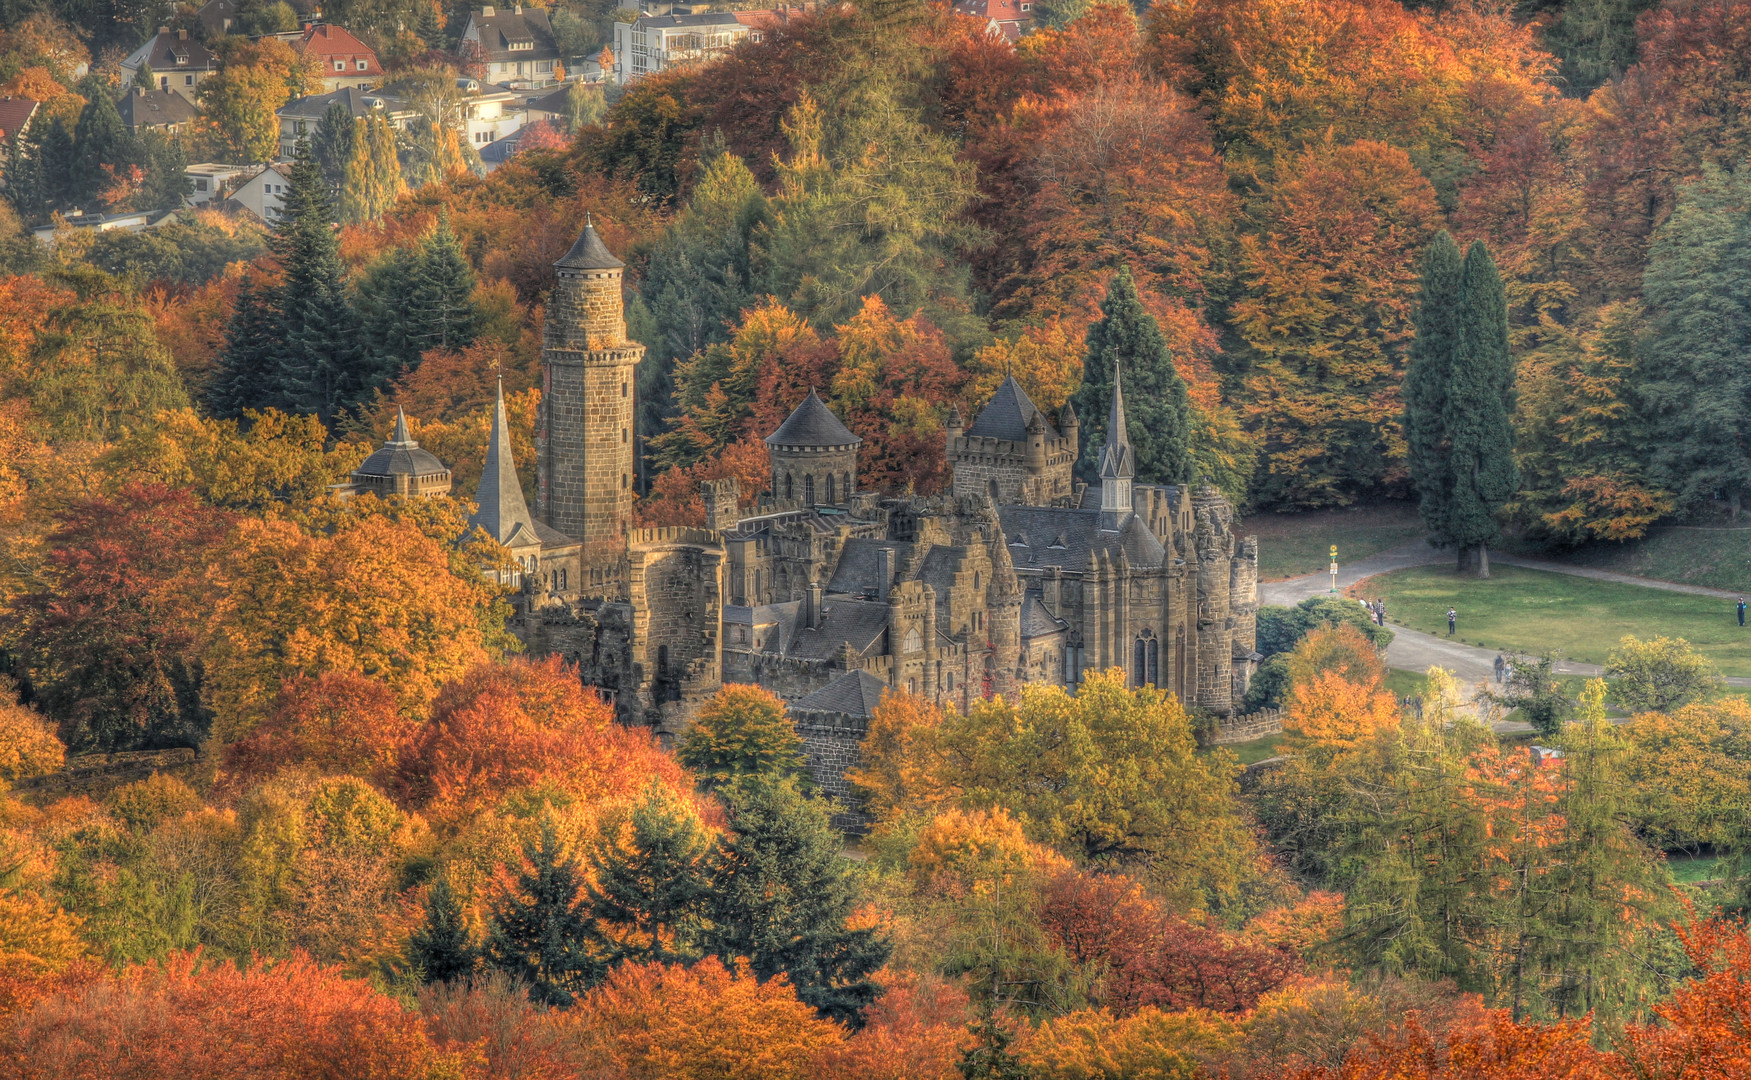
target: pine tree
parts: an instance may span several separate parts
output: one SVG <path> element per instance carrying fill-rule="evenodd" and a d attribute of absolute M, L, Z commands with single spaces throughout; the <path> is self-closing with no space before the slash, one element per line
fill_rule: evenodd
<path fill-rule="evenodd" d="M 478 961 L 478 953 L 467 927 L 461 903 L 446 878 L 440 875 L 431 885 L 426 898 L 426 922 L 410 936 L 407 948 L 407 960 L 426 983 L 445 983 L 465 978 L 472 974 Z"/>
<path fill-rule="evenodd" d="M 712 845 L 691 814 L 653 787 L 633 811 L 629 840 L 604 845 L 590 856 L 595 880 L 589 888 L 589 938 L 608 962 L 688 962 L 699 957 L 698 945 L 708 887 L 705 861 Z"/>
<path fill-rule="evenodd" d="M 1655 234 L 1644 282 L 1644 295 L 1653 313 L 1645 366 L 1653 377 L 1644 392 L 1654 419 L 1653 472 L 1665 486 L 1693 505 L 1725 493 L 1736 519 L 1751 483 L 1751 441 L 1745 438 L 1746 418 L 1751 411 L 1751 267 L 1751 217 L 1744 209 L 1751 196 L 1751 168 L 1733 174 L 1710 168 L 1680 190 L 1673 216 Z"/>
<path fill-rule="evenodd" d="M 982 1006 L 979 1015 L 967 1028 L 974 1043 L 963 1050 L 957 1068 L 964 1080 L 1029 1080 L 1035 1073 L 1009 1049 L 1015 1038 L 1010 1029 L 998 1020 L 988 999 Z"/>
<path fill-rule="evenodd" d="M 517 875 L 516 886 L 493 905 L 485 958 L 492 967 L 528 982 L 530 999 L 539 1004 L 562 1007 L 572 1004 L 575 993 L 600 979 L 601 963 L 590 955 L 586 945 L 589 929 L 581 903 L 582 880 L 575 861 L 563 853 L 551 821 L 543 821 L 538 841 L 524 845 L 525 868 Z"/>
<path fill-rule="evenodd" d="M 1409 471 L 1419 499 L 1419 513 L 1437 545 L 1448 543 L 1448 518 L 1453 482 L 1445 424 L 1455 336 L 1454 324 L 1462 257 L 1451 235 L 1443 229 L 1424 254 L 1416 319 L 1416 331 L 1402 388 Z"/>
<path fill-rule="evenodd" d="M 144 165 L 146 176 L 134 203 L 143 209 L 161 209 L 181 206 L 185 196 L 192 191 L 192 182 L 187 175 L 187 159 L 181 137 L 154 130 L 145 132 L 136 139 L 136 157 Z"/>
<path fill-rule="evenodd" d="M 1112 374 L 1116 362 L 1122 372 L 1128 431 L 1136 459 L 1136 481 L 1143 483 L 1177 484 L 1191 482 L 1196 471 L 1192 440 L 1190 404 L 1187 387 L 1172 361 L 1157 321 L 1143 306 L 1128 266 L 1120 268 L 1109 284 L 1101 310 L 1103 315 L 1088 330 L 1083 383 L 1072 401 L 1082 424 L 1082 470 L 1092 476 L 1105 435 L 1112 396 Z"/>
<path fill-rule="evenodd" d="M 869 928 L 848 929 L 846 923 L 856 899 L 839 851 L 841 843 L 821 802 L 807 798 L 790 782 L 747 783 L 729 793 L 732 834 L 714 858 L 706 951 L 725 958 L 746 957 L 761 980 L 785 972 L 801 1000 L 815 1007 L 823 1016 L 856 1026 L 862 1011 L 880 992 L 870 976 L 886 962 L 892 947 Z"/>
<path fill-rule="evenodd" d="M 79 116 L 73 138 L 74 145 L 73 168 L 69 175 L 73 188 L 71 195 L 76 203 L 86 203 L 94 199 L 105 186 L 107 178 L 102 165 L 118 166 L 128 164 L 126 151 L 131 140 L 114 102 L 102 81 L 95 76 L 89 76 L 81 84 L 81 93 L 88 99 Z"/>
<path fill-rule="evenodd" d="M 271 246 L 285 270 L 279 293 L 282 343 L 279 391 L 290 411 L 312 412 L 330 425 L 343 413 L 357 405 L 375 389 L 358 364 L 358 325 L 347 295 L 344 267 L 340 259 L 331 206 L 320 171 L 306 141 L 300 140 Z"/>
<path fill-rule="evenodd" d="M 414 300 L 420 268 L 419 251 L 412 245 L 399 245 L 369 265 L 359 280 L 355 293 L 356 309 L 362 324 L 365 349 L 374 378 L 384 383 L 418 364 L 419 352 L 414 339 L 416 327 L 408 315 Z"/>
<path fill-rule="evenodd" d="M 1452 499 L 1447 517 L 1447 536 L 1462 551 L 1477 550 L 1479 577 L 1489 577 L 1487 544 L 1499 531 L 1497 513 L 1518 488 L 1518 472 L 1513 453 L 1513 367 L 1509 350 L 1505 291 L 1491 256 L 1480 240 L 1471 246 L 1463 263 L 1455 322 L 1453 365 L 1449 380 L 1445 422 L 1453 469 Z"/>
<path fill-rule="evenodd" d="M 46 126 L 38 155 L 40 180 L 45 218 L 49 212 L 70 207 L 74 200 L 74 179 L 76 148 L 74 138 L 58 117 Z"/>
<path fill-rule="evenodd" d="M 685 208 L 668 227 L 652 255 L 640 289 L 652 304 L 660 330 L 660 340 L 648 344 L 667 361 L 684 359 L 715 342 L 726 340 L 731 322 L 753 301 L 751 257 L 753 233 L 767 217 L 767 201 L 752 173 L 738 156 L 722 151 L 713 158 L 689 196 Z"/>
<path fill-rule="evenodd" d="M 313 138 L 313 151 L 332 196 L 338 197 L 356 137 L 355 129 L 359 126 L 348 107 L 340 101 L 332 102 L 318 123 Z"/>
<path fill-rule="evenodd" d="M 460 350 L 472 343 L 477 333 L 479 319 L 472 298 L 476 281 L 474 271 L 450 227 L 446 211 L 441 211 L 437 225 L 421 244 L 409 304 L 404 314 L 411 324 L 409 335 L 414 354 L 411 366 L 417 367 L 419 358 L 426 350 L 437 348 Z"/>
<path fill-rule="evenodd" d="M 220 419 L 237 419 L 247 409 L 262 409 L 285 404 L 280 396 L 279 374 L 281 369 L 279 295 L 277 289 L 259 287 L 251 273 L 241 278 L 217 368 L 207 388 L 206 399 L 210 413 Z"/>

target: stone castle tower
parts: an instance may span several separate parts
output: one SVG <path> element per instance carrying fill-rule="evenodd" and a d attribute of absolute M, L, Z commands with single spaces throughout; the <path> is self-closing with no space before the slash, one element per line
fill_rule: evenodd
<path fill-rule="evenodd" d="M 609 542 L 625 535 L 630 523 L 633 494 L 634 369 L 646 349 L 626 339 L 623 293 L 623 263 L 609 252 L 590 223 L 570 251 L 555 263 L 556 280 L 546 311 L 543 346 L 543 382 L 536 436 L 538 460 L 537 519 L 553 529 L 581 542 L 587 556 L 624 547 Z"/>

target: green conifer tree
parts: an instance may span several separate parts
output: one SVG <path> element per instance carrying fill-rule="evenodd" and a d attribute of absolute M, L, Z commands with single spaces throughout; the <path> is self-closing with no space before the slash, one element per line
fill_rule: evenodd
<path fill-rule="evenodd" d="M 1474 550 L 1478 556 L 1478 576 L 1489 577 L 1488 543 L 1499 532 L 1498 513 L 1518 489 L 1518 470 L 1513 455 L 1514 435 L 1512 424 L 1514 372 L 1509 349 L 1505 292 L 1495 264 L 1482 242 L 1475 242 L 1468 251 L 1462 268 L 1455 322 L 1453 365 L 1449 380 L 1445 421 L 1453 472 L 1452 496 L 1447 517 L 1447 536 L 1461 551 Z"/>
<path fill-rule="evenodd" d="M 998 1019 L 988 998 L 982 1005 L 978 1017 L 967 1026 L 974 1043 L 963 1050 L 957 1068 L 964 1080 L 1030 1080 L 1036 1074 L 1009 1049 L 1014 1041 L 1012 1030 Z"/>
<path fill-rule="evenodd" d="M 252 274 L 246 273 L 241 279 L 216 370 L 209 383 L 205 395 L 209 411 L 215 416 L 224 419 L 237 419 L 247 409 L 263 409 L 279 400 L 280 345 L 278 291 L 271 287 L 259 288 Z"/>
<path fill-rule="evenodd" d="M 713 846 L 694 818 L 653 786 L 632 812 L 630 844 L 606 844 L 591 854 L 595 882 L 589 886 L 589 939 L 608 962 L 689 962 L 699 957 L 698 945 L 707 893 L 706 858 Z"/>
<path fill-rule="evenodd" d="M 1196 473 L 1188 388 L 1174 365 L 1157 322 L 1143 306 L 1128 266 L 1120 268 L 1109 284 L 1101 310 L 1103 316 L 1088 328 L 1084 381 L 1072 401 L 1082 425 L 1082 471 L 1092 478 L 1104 440 L 1112 397 L 1112 374 L 1116 362 L 1122 373 L 1128 435 L 1135 452 L 1137 482 L 1173 484 L 1190 482 Z"/>
<path fill-rule="evenodd" d="M 861 1022 L 861 1012 L 880 992 L 870 976 L 886 962 L 892 947 L 869 928 L 848 929 L 846 923 L 856 900 L 845 862 L 839 857 L 841 838 L 830 826 L 824 803 L 804 796 L 793 782 L 745 783 L 729 792 L 732 833 L 714 858 L 706 951 L 725 958 L 747 957 L 759 979 L 785 973 L 801 1000 L 815 1007 L 822 1015 L 855 1026 Z"/>
<path fill-rule="evenodd" d="M 1402 388 L 1409 471 L 1418 496 L 1420 516 L 1437 544 L 1449 543 L 1448 519 L 1453 483 L 1449 444 L 1446 433 L 1447 391 L 1451 377 L 1455 334 L 1454 324 L 1463 257 L 1450 234 L 1444 230 L 1437 235 L 1424 254 L 1415 323 L 1416 331 Z"/>
<path fill-rule="evenodd" d="M 76 148 L 74 138 L 61 121 L 57 119 L 48 124 L 44 130 L 39 152 L 36 156 L 38 161 L 43 210 L 41 217 L 46 218 L 51 211 L 68 209 L 73 204 L 75 185 L 72 176 L 75 168 Z"/>
<path fill-rule="evenodd" d="M 410 936 L 406 954 L 409 965 L 417 971 L 425 983 L 446 983 L 466 978 L 474 972 L 479 956 L 467 926 L 461 903 L 446 878 L 441 875 L 430 885 L 425 904 L 426 922 Z"/>
<path fill-rule="evenodd" d="M 399 245 L 372 262 L 360 277 L 355 292 L 355 306 L 361 321 L 366 348 L 375 381 L 385 382 L 418 363 L 420 354 L 415 339 L 416 325 L 408 316 L 414 300 L 421 264 L 419 250 L 413 245 Z"/>
<path fill-rule="evenodd" d="M 1643 391 L 1654 420 L 1651 463 L 1657 479 L 1692 505 L 1725 494 L 1736 519 L 1751 483 L 1751 441 L 1744 436 L 1751 411 L 1751 255 L 1751 216 L 1744 211 L 1751 194 L 1751 167 L 1731 173 L 1708 167 L 1700 178 L 1681 187 L 1674 213 L 1655 235 L 1644 280 L 1644 294 L 1653 314 L 1645 350 L 1651 379 Z"/>
<path fill-rule="evenodd" d="M 279 297 L 281 344 L 278 397 L 283 411 L 313 412 L 327 425 L 361 402 L 375 389 L 358 365 L 358 325 L 347 294 L 344 267 L 340 259 L 332 209 L 320 169 L 305 140 L 300 140 L 271 245 L 285 270 Z"/>
<path fill-rule="evenodd" d="M 143 163 L 146 174 L 140 190 L 134 201 L 140 209 L 150 210 L 180 207 L 185 196 L 192 192 L 192 182 L 186 173 L 187 161 L 182 138 L 162 131 L 146 131 L 136 138 L 137 152 L 135 157 Z"/>
<path fill-rule="evenodd" d="M 347 105 L 335 100 L 325 111 L 316 128 L 312 140 L 312 149 L 333 197 L 338 198 L 348 161 L 352 152 L 356 136 L 355 129 L 359 126 Z"/>
<path fill-rule="evenodd" d="M 441 210 L 437 224 L 421 243 L 409 303 L 404 315 L 411 324 L 409 334 L 415 354 L 412 366 L 417 366 L 419 355 L 432 348 L 463 349 L 472 343 L 478 331 L 479 317 L 472 300 L 476 279 L 474 271 L 448 221 L 447 211 Z"/>
<path fill-rule="evenodd" d="M 524 845 L 525 868 L 518 873 L 514 888 L 492 905 L 485 960 L 493 967 L 528 982 L 531 1001 L 560 1008 L 571 1004 L 576 993 L 600 979 L 602 964 L 587 949 L 589 928 L 582 904 L 582 882 L 575 859 L 564 853 L 551 821 L 543 821 L 538 841 Z"/>
<path fill-rule="evenodd" d="M 71 194 L 76 203 L 83 204 L 92 201 L 108 182 L 108 176 L 103 170 L 103 165 L 120 166 L 129 164 L 127 152 L 131 139 L 107 88 L 97 76 L 88 76 L 81 84 L 80 91 L 88 99 L 78 118 L 73 137 L 74 147 L 73 168 L 69 176 L 73 189 Z"/>

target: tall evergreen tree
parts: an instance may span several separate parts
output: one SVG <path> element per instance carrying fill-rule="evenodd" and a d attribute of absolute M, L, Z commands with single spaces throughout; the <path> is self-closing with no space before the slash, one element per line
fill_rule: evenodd
<path fill-rule="evenodd" d="M 861 1023 L 861 1012 L 880 992 L 870 976 L 886 962 L 892 947 L 869 928 L 847 929 L 846 922 L 856 899 L 844 863 L 839 857 L 840 841 L 821 802 L 805 797 L 792 782 L 751 782 L 729 793 L 733 836 L 723 843 L 714 862 L 706 951 L 725 957 L 746 957 L 761 980 L 785 972 L 801 1000 L 815 1007 L 822 1015 L 852 1025 Z"/>
<path fill-rule="evenodd" d="M 238 419 L 246 409 L 259 409 L 282 404 L 279 381 L 281 340 L 279 330 L 278 291 L 272 287 L 259 287 L 251 273 L 241 278 L 217 367 L 205 394 L 209 410 L 214 416 L 225 419 Z"/>
<path fill-rule="evenodd" d="M 1170 484 L 1190 482 L 1196 472 L 1188 388 L 1174 365 L 1156 319 L 1143 307 L 1129 268 L 1121 267 L 1109 284 L 1100 317 L 1088 330 L 1083 383 L 1072 401 L 1082 425 L 1082 471 L 1092 476 L 1104 441 L 1112 394 L 1112 374 L 1116 363 L 1121 371 L 1129 437 L 1134 450 L 1137 482 Z"/>
<path fill-rule="evenodd" d="M 1751 483 L 1751 438 L 1746 438 L 1746 418 L 1751 415 L 1751 257 L 1751 215 L 1744 210 L 1751 195 L 1751 167 L 1732 174 L 1712 168 L 1681 189 L 1673 215 L 1655 234 L 1643 290 L 1652 312 L 1646 367 L 1654 376 L 1644 391 L 1654 419 L 1653 468 L 1656 477 L 1684 500 L 1694 504 L 1724 493 L 1736 519 Z"/>
<path fill-rule="evenodd" d="M 356 309 L 362 324 L 365 346 L 373 378 L 384 383 L 418 363 L 419 354 L 415 341 L 415 324 L 407 317 L 413 303 L 421 266 L 419 249 L 411 244 L 398 245 L 371 263 L 360 277 L 355 292 Z"/>
<path fill-rule="evenodd" d="M 139 208 L 152 210 L 182 206 L 183 198 L 192 191 L 192 182 L 187 175 L 187 158 L 181 137 L 160 131 L 147 131 L 137 137 L 135 157 L 144 166 L 145 176 L 141 188 L 134 201 Z"/>
<path fill-rule="evenodd" d="M 282 349 L 279 374 L 280 394 L 293 411 L 316 413 L 327 425 L 363 400 L 374 388 L 359 367 L 357 322 L 347 294 L 344 267 L 340 259 L 332 209 L 320 169 L 305 140 L 300 140 L 271 245 L 285 272 L 278 292 Z"/>
<path fill-rule="evenodd" d="M 490 965 L 527 982 L 532 1002 L 561 1007 L 571 1004 L 576 993 L 601 978 L 601 963 L 587 951 L 588 927 L 582 903 L 583 882 L 574 859 L 564 854 L 551 821 L 543 821 L 538 841 L 524 845 L 525 868 L 518 873 L 514 888 L 493 905 L 485 956 Z"/>
<path fill-rule="evenodd" d="M 394 132 L 385 118 L 373 115 L 366 117 L 354 126 L 342 174 L 340 194 L 341 218 L 348 223 L 373 222 L 387 212 L 407 189 L 403 177 Z"/>
<path fill-rule="evenodd" d="M 1479 577 L 1489 577 L 1488 543 L 1499 532 L 1498 512 L 1518 488 L 1518 471 L 1513 454 L 1514 435 L 1512 425 L 1514 371 L 1509 350 L 1505 291 L 1493 260 L 1480 240 L 1471 246 L 1463 263 L 1455 322 L 1453 364 L 1448 386 L 1445 426 L 1452 460 L 1453 484 L 1447 519 L 1447 536 L 1461 551 L 1476 550 Z"/>
<path fill-rule="evenodd" d="M 312 140 L 312 149 L 332 197 L 338 200 L 348 161 L 352 153 L 356 136 L 355 129 L 359 127 L 347 105 L 335 100 L 325 111 L 316 128 Z"/>
<path fill-rule="evenodd" d="M 653 786 L 632 813 L 630 838 L 601 847 L 590 856 L 595 880 L 589 887 L 589 938 L 608 962 L 686 962 L 699 958 L 698 944 L 709 885 L 704 872 L 712 843 L 692 816 Z"/>
<path fill-rule="evenodd" d="M 430 886 L 425 904 L 426 922 L 410 936 L 407 948 L 407 959 L 426 983 L 445 983 L 465 978 L 473 973 L 478 961 L 478 953 L 467 927 L 461 903 L 446 878 L 440 875 Z"/>
<path fill-rule="evenodd" d="M 409 335 L 415 353 L 412 366 L 417 366 L 419 355 L 432 348 L 463 349 L 472 343 L 478 331 L 479 318 L 472 297 L 476 282 L 475 273 L 450 226 L 446 211 L 441 211 L 436 225 L 421 243 L 408 310 L 404 314 L 411 324 Z"/>
<path fill-rule="evenodd" d="M 1421 282 L 1415 321 L 1416 330 L 1402 387 L 1409 471 L 1419 499 L 1419 513 L 1437 543 L 1448 543 L 1448 519 L 1453 483 L 1446 419 L 1448 385 L 1451 379 L 1455 336 L 1455 319 L 1463 257 L 1450 234 L 1443 229 L 1426 250 L 1421 267 Z"/>
<path fill-rule="evenodd" d="M 109 180 L 102 166 L 120 167 L 129 164 L 130 135 L 105 84 L 94 75 L 86 77 L 80 88 L 87 101 L 78 118 L 73 137 L 74 146 L 73 165 L 69 178 L 73 189 L 70 193 L 76 203 L 83 204 L 95 199 Z"/>

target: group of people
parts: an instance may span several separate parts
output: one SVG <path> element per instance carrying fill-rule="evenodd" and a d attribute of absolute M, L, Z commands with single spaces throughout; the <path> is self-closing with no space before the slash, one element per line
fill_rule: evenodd
<path fill-rule="evenodd" d="M 1375 624 L 1384 627 L 1386 608 L 1384 601 L 1379 599 L 1372 601 L 1360 599 L 1358 601 Z"/>
<path fill-rule="evenodd" d="M 1498 654 L 1494 661 L 1494 676 L 1496 684 L 1504 684 L 1513 677 L 1513 666 L 1511 662 L 1505 659 L 1502 655 Z"/>

